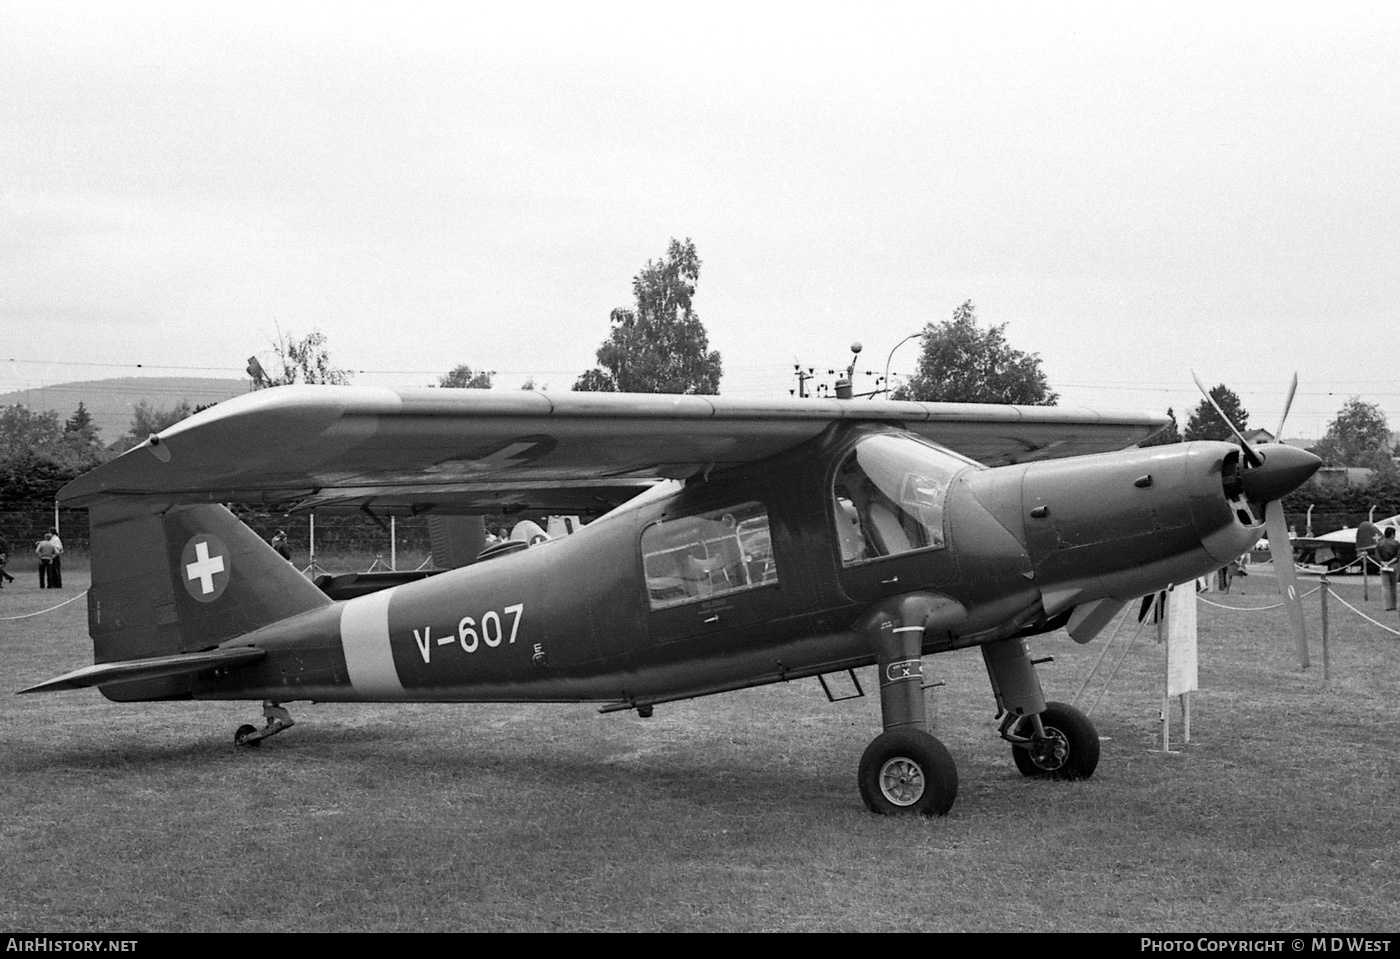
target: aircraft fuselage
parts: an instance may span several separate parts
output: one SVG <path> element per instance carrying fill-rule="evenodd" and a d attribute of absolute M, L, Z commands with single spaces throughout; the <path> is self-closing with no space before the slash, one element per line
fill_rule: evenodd
<path fill-rule="evenodd" d="M 868 636 L 870 611 L 918 596 L 923 653 L 935 653 L 1055 628 L 1076 607 L 1102 599 L 1125 601 L 1208 572 L 1247 550 L 1262 532 L 1260 520 L 1226 482 L 1240 451 L 1232 444 L 1201 442 L 986 469 L 891 427 L 836 426 L 818 439 L 775 458 L 645 495 L 571 536 L 293 616 L 224 644 L 263 647 L 264 660 L 226 673 L 183 680 L 194 698 L 341 701 L 588 701 L 637 706 L 867 665 L 877 660 Z M 105 689 L 115 699 L 139 698 L 136 686 Z"/>

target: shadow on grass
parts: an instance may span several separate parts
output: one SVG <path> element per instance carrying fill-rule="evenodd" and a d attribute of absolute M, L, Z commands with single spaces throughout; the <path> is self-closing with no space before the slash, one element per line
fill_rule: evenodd
<path fill-rule="evenodd" d="M 120 741 L 88 745 L 27 743 L 13 751 L 8 762 L 12 779 L 98 775 L 111 778 L 158 778 L 173 783 L 245 775 L 250 780 L 294 770 L 330 783 L 354 782 L 361 788 L 408 790 L 429 784 L 438 789 L 443 780 L 493 784 L 522 796 L 547 794 L 565 784 L 570 791 L 609 796 L 644 796 L 661 804 L 757 803 L 766 806 L 805 806 L 813 811 L 850 806 L 854 790 L 854 765 L 838 769 L 797 761 L 758 742 L 718 749 L 712 744 L 686 745 L 673 751 L 640 748 L 618 754 L 597 741 L 562 744 L 546 736 L 536 743 L 525 739 L 444 742 L 441 738 L 415 739 L 411 732 L 387 723 L 355 727 L 294 728 L 254 749 L 204 738 L 187 743 Z"/>

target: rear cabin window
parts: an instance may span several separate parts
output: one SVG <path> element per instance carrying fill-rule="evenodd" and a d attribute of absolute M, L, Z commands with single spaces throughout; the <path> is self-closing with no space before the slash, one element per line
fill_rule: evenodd
<path fill-rule="evenodd" d="M 842 562 L 847 565 L 923 549 L 945 548 L 944 501 L 953 476 L 971 463 L 950 453 L 904 436 L 880 435 L 868 437 L 844 459 L 836 473 L 833 490 L 833 510 Z"/>
<path fill-rule="evenodd" d="M 778 574 L 772 551 L 768 514 L 760 503 L 747 503 L 730 508 L 656 523 L 642 533 L 643 561 L 651 607 L 655 609 L 778 583 Z"/>

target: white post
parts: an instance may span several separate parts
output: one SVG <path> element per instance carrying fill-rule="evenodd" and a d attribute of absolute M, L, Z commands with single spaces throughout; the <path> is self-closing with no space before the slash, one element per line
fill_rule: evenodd
<path fill-rule="evenodd" d="M 391 561 L 390 565 L 391 571 L 396 571 L 396 517 L 391 515 L 390 529 L 391 537 Z"/>

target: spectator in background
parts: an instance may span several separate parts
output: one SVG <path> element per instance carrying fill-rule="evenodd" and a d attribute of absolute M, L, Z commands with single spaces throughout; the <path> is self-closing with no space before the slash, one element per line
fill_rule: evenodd
<path fill-rule="evenodd" d="M 1383 538 L 1378 541 L 1375 547 L 1375 555 L 1381 566 L 1381 573 L 1385 598 L 1385 609 L 1390 610 L 1396 609 L 1396 598 L 1397 558 L 1400 558 L 1400 541 L 1396 541 L 1396 527 L 1386 527 Z"/>
<path fill-rule="evenodd" d="M 288 545 L 287 536 L 284 530 L 278 529 L 270 542 L 276 552 L 289 562 L 293 559 Z"/>
<path fill-rule="evenodd" d="M 3 588 L 4 582 L 14 582 L 15 577 L 9 574 L 6 569 L 8 559 L 9 547 L 7 541 L 0 537 L 0 588 Z"/>
<path fill-rule="evenodd" d="M 39 561 L 39 589 L 49 588 L 50 583 L 50 574 L 53 561 L 57 553 L 51 538 L 51 534 L 46 533 L 42 539 L 37 543 L 35 551 Z"/>
<path fill-rule="evenodd" d="M 57 529 L 49 529 L 49 538 L 55 549 L 55 555 L 50 567 L 49 578 L 49 588 L 62 588 L 62 576 L 61 567 L 63 548 Z"/>

